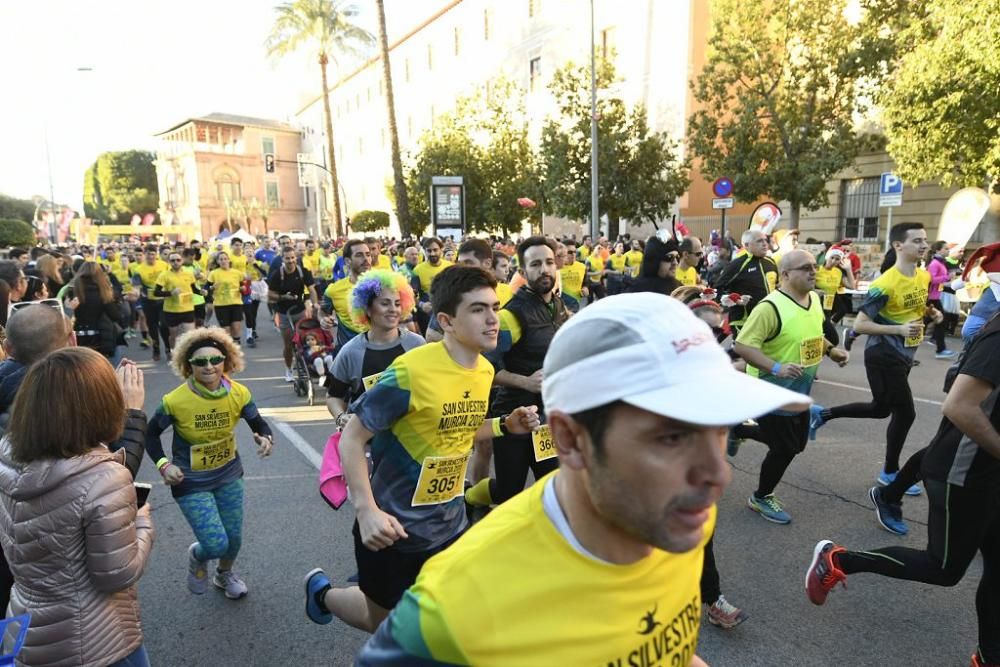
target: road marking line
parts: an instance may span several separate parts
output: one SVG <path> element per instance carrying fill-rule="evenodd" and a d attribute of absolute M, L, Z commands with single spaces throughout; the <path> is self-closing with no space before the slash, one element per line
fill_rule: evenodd
<path fill-rule="evenodd" d="M 288 440 L 306 459 L 310 463 L 319 471 L 322 463 L 322 456 L 304 439 L 289 425 L 284 422 L 275 420 L 274 425 Z"/>
<path fill-rule="evenodd" d="M 815 382 L 819 384 L 823 384 L 837 387 L 870 393 L 870 389 L 866 387 L 862 387 L 841 383 L 823 380 L 816 380 Z M 918 397 L 914 397 L 913 401 L 939 406 L 943 405 L 943 402 Z"/>

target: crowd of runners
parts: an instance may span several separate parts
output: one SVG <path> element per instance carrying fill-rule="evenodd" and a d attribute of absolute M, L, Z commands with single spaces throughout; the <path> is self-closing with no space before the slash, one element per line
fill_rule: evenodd
<path fill-rule="evenodd" d="M 325 394 L 333 435 L 324 452 L 324 497 L 348 490 L 357 517 L 352 530 L 357 575 L 335 582 L 319 567 L 304 576 L 305 615 L 318 625 L 338 620 L 373 634 L 357 658 L 361 665 L 649 664 L 695 665 L 700 619 L 729 630 L 750 617 L 724 597 L 715 558 L 716 503 L 730 480 L 729 458 L 750 438 L 768 447 L 748 507 L 770 523 L 789 524 L 793 515 L 775 494 L 786 471 L 827 423 L 839 419 L 887 419 L 884 461 L 867 496 L 879 525 L 896 536 L 906 535 L 905 496 L 928 495 L 927 549 L 892 546 L 859 552 L 825 539 L 817 544 L 806 574 L 807 597 L 817 605 L 850 574 L 865 572 L 945 586 L 959 582 L 977 552 L 984 558 L 976 602 L 980 637 L 971 664 L 1000 666 L 1000 356 L 993 353 L 1000 341 L 1000 244 L 983 247 L 963 262 L 964 249 L 929 243 L 922 225 L 902 222 L 890 230 L 891 249 L 880 269 L 866 276 L 849 239 L 806 251 L 795 232 L 747 230 L 738 238 L 558 239 L 550 237 L 324 241 L 233 237 L 202 243 L 131 242 L 13 250 L 0 264 L 0 316 L 8 358 L 0 367 L 0 515 L 3 602 L 10 615 L 33 614 L 20 659 L 26 664 L 145 665 L 135 586 L 153 544 L 153 522 L 130 486 L 145 452 L 168 486 L 195 539 L 188 549 L 187 589 L 200 596 L 211 584 L 235 601 L 251 589 L 234 568 L 242 543 L 244 485 L 236 425 L 247 421 L 259 456 L 271 454 L 273 437 L 248 388 L 235 379 L 264 329 L 279 332 L 287 383 Z M 37 389 L 60 368 L 89 368 L 96 360 L 118 377 L 99 413 L 118 405 L 121 425 L 97 424 L 86 446 L 35 448 L 22 387 Z M 902 450 L 916 413 L 908 378 L 917 346 L 930 341 L 950 383 L 940 428 L 929 443 L 903 461 Z M 846 366 L 860 340 L 872 401 L 838 406 L 815 405 L 808 396 L 823 358 Z M 83 520 L 74 515 L 45 529 L 38 520 L 61 491 L 39 482 L 51 473 L 98 476 L 116 503 L 93 502 L 89 484 L 81 487 Z M 138 361 L 168 362 L 181 381 L 146 419 Z M 77 576 L 118 568 L 129 575 L 102 579 L 67 613 L 64 560 L 82 560 Z M 963 354 L 946 346 L 958 321 L 957 290 L 976 280 L 987 286 L 962 328 Z M 112 641 L 66 619 L 116 613 L 125 630 Z M 616 368 L 593 390 L 592 368 Z M 80 357 L 65 351 L 71 344 L 92 350 Z"/>

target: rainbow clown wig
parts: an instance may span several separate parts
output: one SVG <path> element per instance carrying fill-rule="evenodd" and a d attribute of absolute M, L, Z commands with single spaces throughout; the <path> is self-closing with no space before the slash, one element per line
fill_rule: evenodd
<path fill-rule="evenodd" d="M 355 322 L 364 325 L 370 324 L 366 310 L 384 290 L 394 291 L 398 293 L 400 304 L 400 309 L 404 317 L 414 309 L 415 305 L 414 292 L 403 275 L 387 269 L 374 269 L 366 272 L 360 276 L 352 292 L 351 301 L 351 315 Z"/>

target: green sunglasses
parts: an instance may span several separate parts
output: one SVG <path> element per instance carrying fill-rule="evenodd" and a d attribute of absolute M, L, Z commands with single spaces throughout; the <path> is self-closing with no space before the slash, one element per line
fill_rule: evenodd
<path fill-rule="evenodd" d="M 211 356 L 209 357 L 199 357 L 191 358 L 187 361 L 194 366 L 203 367 L 210 365 L 219 365 L 225 361 L 225 356 Z"/>

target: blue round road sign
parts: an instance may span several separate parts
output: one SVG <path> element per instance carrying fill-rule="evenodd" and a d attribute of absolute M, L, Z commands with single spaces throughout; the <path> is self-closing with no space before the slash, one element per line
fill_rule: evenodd
<path fill-rule="evenodd" d="M 721 177 L 714 181 L 712 188 L 715 195 L 720 198 L 725 198 L 731 196 L 733 192 L 733 184 L 730 178 L 726 177 Z"/>

